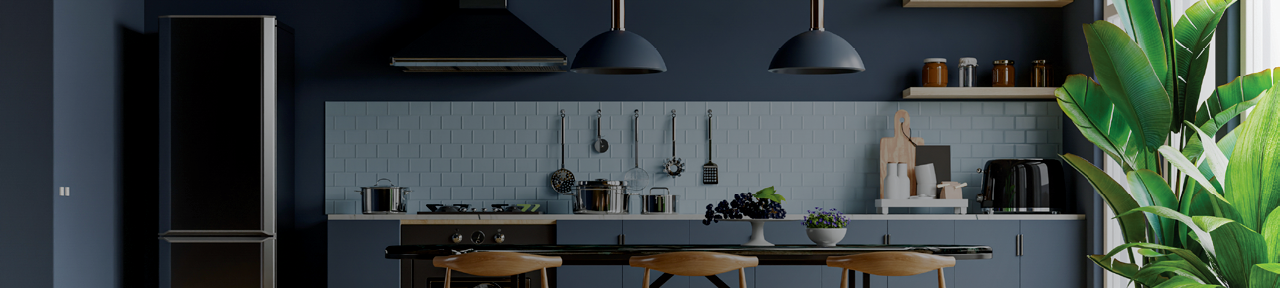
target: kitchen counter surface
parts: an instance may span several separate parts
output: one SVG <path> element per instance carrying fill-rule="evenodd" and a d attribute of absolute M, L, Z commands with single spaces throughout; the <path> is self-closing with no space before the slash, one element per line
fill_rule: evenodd
<path fill-rule="evenodd" d="M 373 214 L 369 215 L 357 214 L 329 214 L 327 220 L 401 220 L 405 224 L 417 224 L 421 225 L 434 224 L 552 224 L 557 220 L 701 220 L 705 217 L 701 214 L 680 214 L 658 215 L 628 214 L 622 215 L 555 214 L 531 214 L 512 215 L 490 214 L 462 214 L 442 215 L 420 214 Z M 1081 214 L 1000 214 L 996 215 L 978 214 L 957 215 L 953 214 L 845 214 L 851 220 L 1078 220 L 1085 219 L 1085 215 Z M 792 214 L 787 216 L 788 220 L 803 220 L 804 214 Z"/>

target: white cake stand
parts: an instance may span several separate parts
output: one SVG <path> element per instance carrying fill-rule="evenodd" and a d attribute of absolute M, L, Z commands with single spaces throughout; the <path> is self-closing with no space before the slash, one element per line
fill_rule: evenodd
<path fill-rule="evenodd" d="M 765 239 L 764 228 L 766 222 L 785 221 L 796 221 L 798 220 L 780 219 L 722 219 L 718 221 L 725 221 L 738 222 L 743 221 L 751 223 L 752 229 L 752 233 L 747 243 L 741 244 L 743 246 L 776 246 Z"/>

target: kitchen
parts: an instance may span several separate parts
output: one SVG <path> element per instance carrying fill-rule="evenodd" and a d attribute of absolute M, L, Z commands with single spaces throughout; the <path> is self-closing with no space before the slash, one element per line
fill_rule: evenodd
<path fill-rule="evenodd" d="M 904 99 L 904 94 L 920 92 L 922 58 L 945 58 L 951 87 L 958 87 L 961 57 L 976 57 L 978 86 L 990 86 L 993 60 L 1014 59 L 1018 89 L 1030 88 L 1034 60 L 1046 59 L 1059 85 L 1066 74 L 1092 72 L 1080 25 L 1101 18 L 1107 1 L 1056 1 L 1059 7 L 907 8 L 903 1 L 825 0 L 824 26 L 856 48 L 867 71 L 832 75 L 791 75 L 769 72 L 770 61 L 788 39 L 810 28 L 810 1 L 627 1 L 626 30 L 643 37 L 660 53 L 667 71 L 643 75 L 593 75 L 568 71 L 544 73 L 409 73 L 391 64 L 395 55 L 460 12 L 458 0 L 225 2 L 115 0 L 118 6 L 76 10 L 63 6 L 50 14 L 123 29 L 122 42 L 88 37 L 95 45 L 76 46 L 64 39 L 50 47 L 117 47 L 101 51 L 128 60 L 100 64 L 133 72 L 114 74 L 127 88 L 66 85 L 60 88 L 149 95 L 157 85 L 156 51 L 168 15 L 271 15 L 293 33 L 293 100 L 282 107 L 279 153 L 293 158 L 279 164 L 276 225 L 275 286 L 324 287 L 402 286 L 415 269 L 441 271 L 410 260 L 388 259 L 387 246 L 450 243 L 455 232 L 464 244 L 479 240 L 485 245 L 742 245 L 752 236 L 752 223 L 728 221 L 702 225 L 707 206 L 773 186 L 788 220 L 764 224 L 761 239 L 776 244 L 815 247 L 800 222 L 815 207 L 839 209 L 851 220 L 841 245 L 980 245 L 994 250 L 992 259 L 962 260 L 943 270 L 947 286 L 1033 286 L 1051 282 L 1070 287 L 1101 287 L 1102 270 L 1082 256 L 1102 253 L 1103 202 L 1076 171 L 1064 168 L 1064 190 L 1072 205 L 1056 214 L 986 214 L 978 197 L 987 160 L 1018 158 L 1058 159 L 1065 152 L 1100 161 L 1106 156 L 1086 140 L 1047 93 L 1038 98 L 984 99 L 972 95 L 949 99 Z M 153 193 L 118 193 L 104 200 L 86 184 L 58 184 L 56 201 L 81 201 L 75 206 L 59 206 L 58 215 L 114 215 L 51 220 L 91 223 L 74 227 L 122 227 L 121 256 L 86 253 L 99 230 L 63 229 L 52 249 L 93 266 L 119 265 L 105 259 L 129 259 L 120 280 L 96 271 L 58 281 L 125 282 L 167 277 L 168 262 L 156 263 L 156 223 L 162 212 Z M 882 215 L 876 205 L 882 183 L 881 138 L 895 137 L 894 117 L 901 110 L 910 115 L 910 136 L 922 139 L 922 147 L 945 145 L 945 179 L 967 184 L 958 195 L 966 207 L 895 208 Z M 573 63 L 592 37 L 610 30 L 612 0 L 506 1 L 508 10 Z M 548 180 L 562 164 L 579 181 L 625 179 L 632 168 L 643 168 L 653 181 L 635 193 L 675 194 L 674 214 L 646 215 L 636 194 L 623 215 L 574 214 L 573 196 L 557 193 Z M 840 269 L 820 265 L 762 265 L 745 269 L 747 286 L 840 286 Z M 552 270 L 555 287 L 640 287 L 644 268 L 611 265 L 566 265 Z M 407 189 L 402 214 L 362 214 L 365 195 L 355 191 L 387 185 Z M 150 119 L 124 121 L 128 126 L 148 127 L 173 109 L 154 110 L 154 100 L 130 100 L 124 113 Z M 907 277 L 871 277 L 872 287 L 935 286 L 933 272 Z M 458 204 L 475 208 L 533 210 L 543 214 L 420 214 Z M 703 277 L 674 277 L 664 284 L 669 287 L 713 287 Z M 144 145 L 120 139 L 131 151 L 123 159 L 150 159 L 150 137 Z M 247 118 L 238 110 L 211 110 L 205 118 L 230 123 Z M 686 170 L 677 178 L 665 173 L 663 163 L 672 158 L 682 158 Z M 704 184 L 703 163 L 717 163 L 717 184 Z M 124 136 L 88 134 L 73 139 L 93 143 Z M 217 186 L 238 186 L 239 177 L 217 176 Z M 82 101 L 112 108 L 109 99 L 84 96 Z M 217 191 L 229 203 L 244 199 L 241 194 Z M 151 185 L 155 178 L 129 178 L 128 184 Z M 739 276 L 730 271 L 719 277 L 732 286 Z M 611 147 L 600 153 L 592 145 L 606 139 Z M 68 17 L 67 11 L 111 17 Z M 5 213 L 37 208 L 14 207 Z M 209 96 L 207 104 L 225 100 Z"/>
<path fill-rule="evenodd" d="M 338 98 L 323 98 L 321 122 L 309 118 L 307 99 L 315 96 L 299 86 L 294 103 L 295 210 L 305 209 L 301 200 L 323 191 L 328 287 L 382 286 L 427 287 L 443 281 L 442 271 L 420 260 L 392 260 L 378 252 L 395 245 L 467 243 L 507 245 L 678 245 L 743 244 L 752 232 L 749 223 L 700 224 L 706 205 L 771 186 L 787 200 L 780 203 L 794 221 L 764 224 L 763 239 L 781 245 L 810 245 L 797 220 L 813 207 L 834 208 L 850 215 L 852 232 L 841 244 L 985 245 L 995 251 L 996 259 L 962 261 L 941 271 L 949 286 L 985 283 L 990 286 L 1062 284 L 1064 288 L 1080 286 L 1086 269 L 1083 242 L 1084 215 L 1065 205 L 1058 215 L 985 215 L 976 199 L 987 160 L 1014 158 L 1054 158 L 1065 151 L 1064 116 L 1052 101 L 1021 99 L 996 101 L 902 100 L 903 89 L 923 80 L 918 60 L 930 57 L 1031 60 L 1042 59 L 1066 67 L 1058 32 L 1062 8 L 1004 8 L 986 12 L 1037 24 L 1008 28 L 1007 35 L 1023 35 L 1029 45 L 998 45 L 957 35 L 902 38 L 900 34 L 924 33 L 929 27 L 899 27 L 888 31 L 857 22 L 894 15 L 913 19 L 953 13 L 957 9 L 857 6 L 833 1 L 826 6 L 824 25 L 854 46 L 870 70 L 853 74 L 793 75 L 770 73 L 764 67 L 786 39 L 804 31 L 809 4 L 747 3 L 727 11 L 688 10 L 745 20 L 776 8 L 795 10 L 794 24 L 742 24 L 724 28 L 733 38 L 693 40 L 693 30 L 657 36 L 645 27 L 685 28 L 679 15 L 651 4 L 628 3 L 627 31 L 651 41 L 667 71 L 648 75 L 589 75 L 585 73 L 403 73 L 432 65 L 414 59 L 442 57 L 414 50 L 450 50 L 440 41 L 475 50 L 518 47 L 535 51 L 535 44 L 487 43 L 480 37 L 449 39 L 450 29 L 465 29 L 467 7 L 403 17 L 412 28 L 386 28 L 381 65 L 395 73 L 369 83 L 395 81 L 404 83 L 337 94 Z M 971 184 L 962 190 L 963 216 L 948 208 L 893 208 L 888 215 L 875 215 L 881 187 L 880 138 L 894 137 L 899 109 L 909 115 L 904 129 L 922 146 L 947 144 L 950 180 Z M 578 181 L 621 180 L 636 164 L 652 178 L 647 188 L 632 184 L 629 193 L 646 194 L 656 186 L 677 197 L 673 215 L 642 215 L 638 199 L 613 215 L 583 215 L 571 197 L 551 185 L 554 171 L 564 168 Z M 540 4 L 506 1 L 511 13 L 566 56 L 566 65 L 584 56 L 571 35 L 608 33 L 610 26 L 591 27 L 591 14 L 607 21 L 610 6 L 587 3 Z M 840 269 L 764 264 L 744 270 L 747 286 L 837 286 Z M 616 281 L 618 286 L 639 286 L 641 269 L 611 265 L 573 265 L 551 269 L 547 283 L 555 287 L 588 287 Z M 308 69 L 308 31 L 275 12 L 276 20 L 294 30 L 297 79 L 354 71 Z M 429 205 L 457 205 L 484 210 L 526 204 L 539 215 L 431 215 Z M 380 214 L 371 191 L 388 186 L 407 190 L 396 214 Z M 872 286 L 928 285 L 937 276 L 928 273 L 910 277 L 871 277 Z M 556 8 L 579 10 L 583 22 L 570 28 L 544 17 Z M 703 184 L 699 163 L 719 162 L 718 184 Z M 675 277 L 664 284 L 675 287 L 712 285 L 711 281 Z M 672 178 L 664 164 L 673 157 L 686 163 L 683 175 Z M 998 277 L 978 276 L 995 266 L 1014 271 Z M 493 281 L 455 273 L 457 281 Z M 990 67 L 983 67 L 975 78 L 992 79 Z M 611 143 L 605 152 L 592 146 L 601 139 Z M 905 53 L 923 53 L 915 59 L 892 59 Z M 350 31 L 369 22 L 342 23 Z M 320 166 L 305 163 L 316 156 L 324 156 Z M 303 177 L 317 167 L 322 178 Z M 366 57 L 339 56 L 340 63 Z M 538 286 L 538 272 L 525 279 Z M 323 127 L 318 139 L 308 130 Z"/>

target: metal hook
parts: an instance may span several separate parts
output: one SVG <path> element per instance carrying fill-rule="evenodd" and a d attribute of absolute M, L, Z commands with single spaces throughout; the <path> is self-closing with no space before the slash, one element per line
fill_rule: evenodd
<path fill-rule="evenodd" d="M 598 116 L 602 116 L 602 111 L 603 110 L 599 109 L 597 111 Z"/>
<path fill-rule="evenodd" d="M 565 115 L 565 110 L 563 109 L 560 110 L 560 115 L 562 118 L 565 117 L 566 113 Z"/>

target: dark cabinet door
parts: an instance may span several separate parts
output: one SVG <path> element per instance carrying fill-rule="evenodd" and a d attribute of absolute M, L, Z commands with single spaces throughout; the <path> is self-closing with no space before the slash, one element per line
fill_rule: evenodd
<path fill-rule="evenodd" d="M 955 221 L 955 243 L 961 245 L 983 245 L 992 247 L 993 253 L 993 259 L 956 261 L 955 278 L 958 287 L 1019 287 L 1020 257 L 1016 255 L 1017 239 L 1020 229 L 1020 221 L 1012 220 L 979 220 L 975 221 Z"/>
<path fill-rule="evenodd" d="M 1084 281 L 1087 265 L 1092 265 L 1086 262 L 1084 236 L 1084 220 L 1037 220 L 1035 221 L 1021 221 L 1022 247 L 1020 282 L 1022 287 L 1039 287 L 1043 288 L 1070 287 L 1085 287 Z"/>
<path fill-rule="evenodd" d="M 385 248 L 389 246 L 400 245 L 400 220 L 329 220 L 327 224 L 328 247 L 327 251 L 328 287 L 332 288 L 359 287 L 396 287 L 402 284 L 400 273 L 411 273 L 412 264 L 401 267 L 401 263 L 410 264 L 409 261 L 415 261 L 419 265 L 431 266 L 431 260 L 397 260 L 385 258 Z"/>
<path fill-rule="evenodd" d="M 623 233 L 623 221 L 619 220 L 559 220 L 556 224 L 556 245 L 618 245 L 618 236 Z M 557 274 L 557 288 L 581 288 L 620 287 L 624 286 L 623 266 L 611 265 L 567 265 L 555 269 Z"/>
<path fill-rule="evenodd" d="M 947 220 L 896 220 L 888 222 L 888 232 L 890 243 L 895 245 L 910 244 L 937 244 L 948 245 L 955 244 L 955 221 Z M 911 276 L 887 277 L 888 287 L 937 287 L 937 277 L 936 272 L 927 272 L 922 274 Z M 948 287 L 955 287 L 955 268 L 944 268 L 945 279 Z M 873 279 L 878 277 L 873 275 Z"/>
<path fill-rule="evenodd" d="M 274 271 L 275 251 L 275 239 L 270 237 L 260 237 L 256 238 L 244 237 L 166 237 L 160 240 L 161 266 L 169 268 L 161 271 L 160 280 L 162 287 L 218 288 L 225 287 L 259 287 L 266 288 L 275 287 Z"/>

